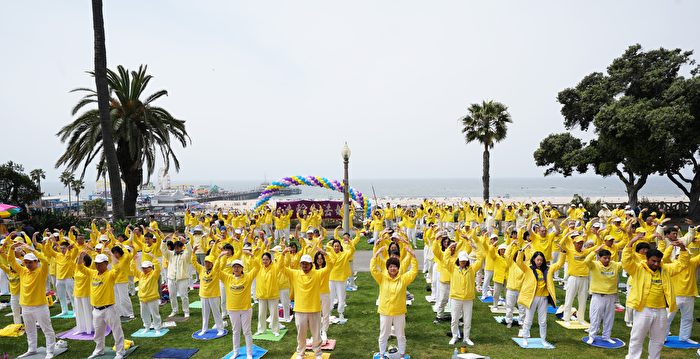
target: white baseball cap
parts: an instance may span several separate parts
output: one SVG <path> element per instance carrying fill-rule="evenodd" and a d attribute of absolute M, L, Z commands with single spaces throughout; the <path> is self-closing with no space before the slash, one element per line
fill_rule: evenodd
<path fill-rule="evenodd" d="M 233 266 L 238 265 L 242 267 L 245 267 L 243 261 L 239 260 L 241 259 L 238 259 L 234 260 L 232 264 Z"/>
<path fill-rule="evenodd" d="M 301 257 L 300 262 L 313 263 L 313 260 L 311 256 L 307 254 Z"/>
<path fill-rule="evenodd" d="M 500 244 L 498 247 L 499 252 L 501 249 L 505 250 L 507 249 L 507 245 L 505 244 Z"/>
<path fill-rule="evenodd" d="M 614 222 L 620 222 L 622 221 L 621 218 L 617 217 L 616 217 L 611 221 Z"/>
<path fill-rule="evenodd" d="M 104 245 L 102 243 L 98 243 L 95 248 L 98 249 L 103 249 Z"/>
<path fill-rule="evenodd" d="M 468 261 L 469 259 L 468 255 L 466 251 L 460 251 L 458 254 L 458 260 L 461 261 Z"/>
<path fill-rule="evenodd" d="M 492 233 L 490 236 L 490 239 L 497 238 L 498 238 L 498 235 L 496 233 Z"/>
<path fill-rule="evenodd" d="M 100 236 L 100 241 L 109 241 L 109 239 L 107 235 L 104 234 Z"/>
<path fill-rule="evenodd" d="M 308 234 L 313 234 L 314 232 L 315 231 L 311 228 L 310 228 L 305 232 Z"/>
<path fill-rule="evenodd" d="M 141 263 L 141 267 L 143 268 L 154 267 L 153 263 L 150 261 L 144 261 Z"/>
<path fill-rule="evenodd" d="M 597 228 L 601 228 L 602 226 L 603 225 L 599 222 L 595 222 L 597 223 L 592 224 L 592 227 Z"/>
<path fill-rule="evenodd" d="M 34 253 L 28 253 L 23 256 L 23 260 L 34 261 L 38 261 L 38 259 Z"/>
<path fill-rule="evenodd" d="M 242 231 L 239 229 L 235 229 L 234 232 L 236 234 L 242 234 Z"/>
<path fill-rule="evenodd" d="M 94 262 L 97 263 L 99 263 L 108 262 L 109 258 L 104 254 L 98 254 L 95 258 Z"/>

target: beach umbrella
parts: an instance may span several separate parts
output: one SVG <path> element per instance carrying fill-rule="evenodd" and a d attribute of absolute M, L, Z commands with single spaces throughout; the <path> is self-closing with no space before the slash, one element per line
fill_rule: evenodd
<path fill-rule="evenodd" d="M 12 216 L 15 215 L 21 211 L 21 208 L 15 206 L 2 203 L 0 203 L 0 218 L 4 219 Z"/>

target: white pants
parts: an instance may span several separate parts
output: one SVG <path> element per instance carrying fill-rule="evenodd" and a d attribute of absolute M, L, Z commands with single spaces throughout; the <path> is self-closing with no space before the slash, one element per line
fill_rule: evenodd
<path fill-rule="evenodd" d="M 547 329 L 547 308 L 548 304 L 547 297 L 541 296 L 534 297 L 530 307 L 526 311 L 526 315 L 525 320 L 523 326 L 523 338 L 530 338 L 530 331 L 534 317 L 536 311 L 537 311 L 540 337 L 543 341 L 546 341 Z"/>
<path fill-rule="evenodd" d="M 278 308 L 279 298 L 275 298 L 273 299 L 259 299 L 258 308 L 258 332 L 264 332 L 267 326 L 266 318 L 267 320 L 268 310 L 271 317 L 271 329 L 273 333 L 279 333 L 279 319 Z"/>
<path fill-rule="evenodd" d="M 202 331 L 208 330 L 209 322 L 209 318 L 210 312 L 213 317 L 215 324 L 214 329 L 223 330 L 223 320 L 220 309 L 221 305 L 221 301 L 220 297 L 214 297 L 212 298 L 201 298 L 202 306 Z"/>
<path fill-rule="evenodd" d="M 472 317 L 473 300 L 463 300 L 451 299 L 451 326 L 452 338 L 459 338 L 459 329 L 458 325 L 460 317 L 463 317 L 463 338 L 469 338 L 470 334 Z"/>
<path fill-rule="evenodd" d="M 675 316 L 677 311 L 680 311 L 681 314 L 681 318 L 679 334 L 679 340 L 684 341 L 690 339 L 692 329 L 693 321 L 693 316 L 695 297 L 683 296 L 677 296 L 676 301 L 678 310 L 674 312 L 668 313 L 668 327 L 667 332 L 670 332 L 670 327 Z"/>
<path fill-rule="evenodd" d="M 329 281 L 330 291 L 331 303 L 337 301 L 338 307 L 337 306 L 338 313 L 342 315 L 345 309 L 346 299 L 345 281 Z"/>
<path fill-rule="evenodd" d="M 291 313 L 291 307 L 290 290 L 288 289 L 280 289 L 280 301 L 282 305 L 283 313 L 283 318 L 285 321 L 289 321 Z"/>
<path fill-rule="evenodd" d="M 332 309 L 332 306 L 329 293 L 323 293 L 320 295 L 321 301 L 322 313 L 321 322 L 321 332 L 327 333 L 330 323 L 330 313 Z"/>
<path fill-rule="evenodd" d="M 275 232 L 275 237 L 277 241 L 278 245 L 280 243 L 284 243 L 285 245 L 289 243 L 289 239 L 290 229 L 289 227 L 281 229 L 276 229 Z"/>
<path fill-rule="evenodd" d="M 48 305 L 41 305 L 39 306 L 22 306 L 22 315 L 25 325 L 25 332 L 27 336 L 28 346 L 28 351 L 37 351 L 37 329 L 35 324 L 38 324 L 44 334 L 46 342 L 47 353 L 54 353 L 54 345 L 56 341 L 55 333 L 52 327 Z"/>
<path fill-rule="evenodd" d="M 189 279 L 173 280 L 175 279 L 168 279 L 168 284 L 171 307 L 173 312 L 176 313 L 178 312 L 178 307 L 177 296 L 179 296 L 182 302 L 183 311 L 185 314 L 189 314 L 189 304 L 188 293 Z"/>
<path fill-rule="evenodd" d="M 432 277 L 432 267 L 433 257 L 430 246 L 429 245 L 425 245 L 423 249 L 423 272 L 425 273 L 429 273 Z"/>
<path fill-rule="evenodd" d="M 119 316 L 126 317 L 134 317 L 132 302 L 129 296 L 128 287 L 128 283 L 115 283 L 114 287 L 115 297 L 115 301 L 118 308 L 118 312 Z"/>
<path fill-rule="evenodd" d="M 9 288 L 9 279 L 7 275 L 4 271 L 0 271 L 0 294 L 5 294 L 10 293 Z"/>
<path fill-rule="evenodd" d="M 439 283 L 440 275 L 437 267 L 438 265 L 439 264 L 433 262 L 431 266 L 432 270 L 431 279 L 431 296 L 436 302 L 439 296 Z"/>
<path fill-rule="evenodd" d="M 593 293 L 592 296 L 590 306 L 590 325 L 588 332 L 590 337 L 594 337 L 597 335 L 601 321 L 603 325 L 602 336 L 604 340 L 611 338 L 611 333 L 614 322 L 615 312 L 615 301 L 617 297 L 617 294 L 603 294 Z"/>
<path fill-rule="evenodd" d="M 11 294 L 10 297 L 10 303 L 11 309 L 13 316 L 13 324 L 22 324 L 21 307 L 19 303 L 19 295 L 20 294 L 16 295 Z"/>
<path fill-rule="evenodd" d="M 56 283 L 57 293 L 59 300 L 61 308 L 61 313 L 68 313 L 69 310 L 68 306 L 69 302 L 71 306 L 75 311 L 75 302 L 73 297 L 74 287 L 74 281 L 71 277 L 66 279 L 58 279 Z"/>
<path fill-rule="evenodd" d="M 111 329 L 114 339 L 117 353 L 124 353 L 124 336 L 118 312 L 116 306 L 113 305 L 109 307 L 101 310 L 93 308 L 92 312 L 93 320 L 93 325 L 95 329 L 95 333 L 94 340 L 96 344 L 95 352 L 103 352 L 105 347 L 105 330 L 108 325 Z"/>
<path fill-rule="evenodd" d="M 406 228 L 406 234 L 408 238 L 408 239 L 412 244 L 415 249 L 416 245 L 416 229 L 414 228 Z"/>
<path fill-rule="evenodd" d="M 558 262 L 559 258 L 561 253 L 558 251 L 553 251 L 552 253 L 552 257 L 550 263 L 550 265 Z M 560 279 L 560 270 L 558 270 L 553 273 L 553 278 L 558 279 Z"/>
<path fill-rule="evenodd" d="M 585 322 L 585 313 L 589 284 L 589 277 L 570 276 L 567 280 L 567 284 L 564 307 L 563 320 L 565 321 L 569 321 L 571 317 L 571 309 L 576 295 L 578 300 L 577 317 L 579 322 Z"/>
<path fill-rule="evenodd" d="M 494 282 L 493 301 L 493 306 L 496 307 L 498 306 L 498 303 L 504 288 L 504 284 L 502 283 Z"/>
<path fill-rule="evenodd" d="M 444 311 L 449 298 L 450 287 L 450 283 L 444 283 L 438 280 L 438 288 L 439 292 L 437 300 L 437 311 L 436 316 L 441 319 L 444 315 Z"/>
<path fill-rule="evenodd" d="M 667 308 L 654 309 L 645 307 L 642 311 L 634 311 L 634 322 L 631 330 L 627 359 L 637 359 L 641 357 L 643 344 L 646 337 L 649 336 L 648 350 L 650 359 L 656 359 L 660 358 L 660 354 L 662 347 L 667 335 L 666 329 L 668 328 Z"/>
<path fill-rule="evenodd" d="M 228 314 L 228 312 L 226 306 L 226 288 L 224 283 L 220 281 L 220 297 L 221 302 L 220 304 L 222 316 L 223 320 Z"/>
<path fill-rule="evenodd" d="M 146 302 L 140 302 L 140 313 L 144 327 L 148 331 L 152 324 L 155 330 L 159 330 L 161 326 L 162 321 L 159 312 L 159 306 L 161 300 L 157 299 L 152 301 Z"/>
<path fill-rule="evenodd" d="M 513 314 L 516 304 L 518 308 L 519 318 L 520 323 L 524 322 L 525 316 L 525 307 L 521 304 L 517 303 L 519 292 L 514 290 L 506 289 L 506 313 L 505 317 L 506 319 L 506 323 L 513 323 Z"/>
<path fill-rule="evenodd" d="M 312 341 L 312 345 L 315 355 L 321 355 L 321 351 L 320 346 L 321 342 L 320 337 L 320 331 L 321 313 L 319 312 L 306 313 L 296 312 L 295 315 L 295 322 L 297 330 L 297 346 L 296 351 L 297 355 L 304 355 L 306 344 L 306 337 L 307 331 L 311 331 Z"/>
<path fill-rule="evenodd" d="M 388 343 L 388 339 L 391 333 L 392 325 L 393 325 L 398 344 L 398 350 L 400 355 L 404 355 L 406 351 L 405 321 L 405 314 L 393 316 L 380 315 L 380 333 L 378 341 L 379 345 L 379 351 L 381 355 L 386 353 Z"/>
<path fill-rule="evenodd" d="M 247 310 L 228 311 L 232 323 L 233 331 L 233 349 L 234 353 L 238 353 L 240 348 L 240 333 L 242 330 L 245 339 L 247 355 L 252 355 L 252 346 L 253 342 L 251 328 L 252 308 Z"/>
<path fill-rule="evenodd" d="M 379 237 L 379 233 L 381 233 L 377 230 L 374 230 L 373 233 L 372 242 L 376 242 L 377 241 Z"/>
<path fill-rule="evenodd" d="M 484 278 L 482 286 L 482 296 L 487 296 L 488 289 L 491 281 L 493 277 L 494 273 L 492 270 L 484 270 Z"/>
<path fill-rule="evenodd" d="M 75 315 L 77 324 L 78 332 L 83 333 L 93 333 L 94 331 L 92 313 L 92 308 L 89 297 L 76 297 L 75 300 L 76 300 L 74 310 Z"/>

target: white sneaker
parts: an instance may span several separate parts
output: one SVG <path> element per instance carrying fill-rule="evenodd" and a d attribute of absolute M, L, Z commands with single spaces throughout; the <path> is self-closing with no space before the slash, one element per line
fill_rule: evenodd
<path fill-rule="evenodd" d="M 257 331 L 252 335 L 256 336 L 260 335 L 264 333 L 264 332 L 259 330 Z"/>
<path fill-rule="evenodd" d="M 626 321 L 626 326 L 630 328 L 634 327 L 633 326 L 633 323 L 627 322 Z"/>
<path fill-rule="evenodd" d="M 28 351 L 23 354 L 18 356 L 17 358 L 23 358 L 31 356 L 36 354 L 38 352 L 34 351 Z"/>
<path fill-rule="evenodd" d="M 225 332 L 223 331 L 225 330 L 219 329 L 217 331 L 217 336 L 219 336 L 219 337 L 224 335 Z"/>
<path fill-rule="evenodd" d="M 551 349 L 555 347 L 550 343 L 545 340 L 542 340 L 543 347 L 546 349 Z"/>
<path fill-rule="evenodd" d="M 278 332 L 273 332 L 273 336 L 275 337 L 279 337 L 280 335 L 280 333 Z"/>
<path fill-rule="evenodd" d="M 121 353 L 117 353 L 114 358 L 115 359 L 122 359 L 124 358 L 124 354 L 126 353 L 123 352 Z"/>
<path fill-rule="evenodd" d="M 528 346 L 528 342 L 527 338 L 524 338 L 523 340 L 523 344 L 526 348 Z"/>
<path fill-rule="evenodd" d="M 456 337 L 452 337 L 450 341 L 449 340 L 449 345 L 453 345 L 457 342 L 458 338 Z"/>
<path fill-rule="evenodd" d="M 594 341 L 594 337 L 593 336 L 589 336 L 586 342 L 586 343 L 590 345 L 593 344 Z"/>
<path fill-rule="evenodd" d="M 253 358 L 252 354 L 250 354 L 246 356 L 246 359 L 253 359 Z"/>
<path fill-rule="evenodd" d="M 189 318 L 190 316 L 190 314 L 188 313 L 184 313 L 184 318 Z"/>
<path fill-rule="evenodd" d="M 95 350 L 88 358 L 89 359 L 95 358 L 103 355 L 104 353 L 104 351 Z"/>
<path fill-rule="evenodd" d="M 691 339 L 687 339 L 683 341 L 689 344 L 697 345 L 698 343 L 698 342 Z"/>
<path fill-rule="evenodd" d="M 470 346 L 474 346 L 473 340 L 472 342 L 469 338 L 465 337 L 463 340 L 464 343 Z"/>
<path fill-rule="evenodd" d="M 606 340 L 605 338 L 605 341 L 611 344 L 616 344 L 616 341 L 612 340 L 611 338 L 607 338 Z"/>
<path fill-rule="evenodd" d="M 155 335 L 158 336 L 160 336 L 162 333 L 160 329 L 159 329 L 155 331 Z"/>
<path fill-rule="evenodd" d="M 199 330 L 201 331 L 197 334 L 200 336 L 203 336 L 206 332 L 206 330 Z"/>
<path fill-rule="evenodd" d="M 326 344 L 328 339 L 327 337 L 327 333 L 325 331 L 321 331 L 321 334 L 320 332 L 321 337 L 322 345 L 324 345 Z"/>
<path fill-rule="evenodd" d="M 339 320 L 345 320 L 344 314 L 340 313 L 342 314 L 339 314 Z"/>
<path fill-rule="evenodd" d="M 45 359 L 53 359 L 54 357 L 54 353 L 47 353 L 45 357 Z"/>
<path fill-rule="evenodd" d="M 177 314 L 177 312 L 174 312 L 174 311 L 170 313 L 168 317 L 169 318 L 175 317 Z"/>

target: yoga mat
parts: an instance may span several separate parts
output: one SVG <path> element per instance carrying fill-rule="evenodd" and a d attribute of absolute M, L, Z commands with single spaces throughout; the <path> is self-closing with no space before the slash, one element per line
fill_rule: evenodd
<path fill-rule="evenodd" d="M 506 317 L 504 316 L 494 316 L 493 318 L 495 319 L 497 323 L 502 324 L 507 324 L 505 323 Z M 513 316 L 513 325 L 517 325 L 518 322 L 519 324 L 519 316 Z"/>
<path fill-rule="evenodd" d="M 155 330 L 152 329 L 150 330 L 141 329 L 130 335 L 133 337 L 148 338 L 152 338 L 161 337 L 168 333 L 170 329 L 160 329 L 160 335 L 157 335 Z"/>
<path fill-rule="evenodd" d="M 557 320 L 556 323 L 563 327 L 567 329 L 576 330 L 584 330 L 589 328 L 589 323 L 582 324 L 577 321 L 571 321 L 567 324 L 566 322 L 561 320 Z"/>
<path fill-rule="evenodd" d="M 225 329 L 223 330 L 223 334 L 219 335 L 217 334 L 219 330 L 213 329 L 209 329 L 203 334 L 205 335 L 199 335 L 199 331 L 197 331 L 192 334 L 192 338 L 194 339 L 201 340 L 211 340 L 220 338 L 226 336 L 229 332 Z"/>
<path fill-rule="evenodd" d="M 68 311 L 66 314 L 62 315 L 56 315 L 50 317 L 53 319 L 71 319 L 75 318 L 75 315 L 73 311 Z"/>
<path fill-rule="evenodd" d="M 528 349 L 556 349 L 554 348 L 545 348 L 540 338 L 528 338 L 528 345 L 524 347 L 524 339 L 522 338 L 512 338 L 512 340 L 516 342 L 521 348 Z"/>
<path fill-rule="evenodd" d="M 400 359 L 401 357 L 399 353 L 385 353 L 385 357 L 389 358 L 390 359 Z M 376 359 L 380 359 L 379 353 L 377 352 L 375 352 L 373 358 Z M 410 359 L 410 355 L 407 354 L 406 353 L 405 358 Z"/>
<path fill-rule="evenodd" d="M 595 336 L 594 339 L 593 343 L 588 345 L 590 345 L 596 347 L 607 349 L 613 349 L 620 348 L 625 346 L 625 343 L 619 339 L 615 338 L 610 338 L 616 343 L 614 344 L 610 343 L 604 340 L 599 336 Z M 582 337 L 582 341 L 587 344 L 588 343 L 586 343 L 590 336 Z"/>
<path fill-rule="evenodd" d="M 552 306 L 548 306 L 547 309 L 548 314 L 556 314 L 557 312 L 557 308 Z"/>
<path fill-rule="evenodd" d="M 171 321 L 166 321 L 161 323 L 161 328 L 172 328 L 177 326 L 177 324 L 175 322 Z M 152 330 L 154 328 L 152 324 L 151 327 Z"/>
<path fill-rule="evenodd" d="M 313 352 L 312 351 L 308 351 L 304 353 L 304 359 L 315 359 L 315 356 Z M 322 353 L 322 359 L 326 359 L 330 358 L 330 353 Z M 292 359 L 296 359 L 297 357 L 297 355 L 295 351 L 291 356 L 290 358 Z"/>
<path fill-rule="evenodd" d="M 116 352 L 113 349 L 109 348 L 110 349 L 105 349 L 105 350 L 104 354 L 98 357 L 94 358 L 95 359 L 112 359 L 116 356 Z M 139 347 L 137 346 L 133 346 L 127 350 L 126 351 L 123 357 L 124 358 L 128 357 L 131 354 Z"/>
<path fill-rule="evenodd" d="M 332 339 L 328 339 L 326 343 L 326 344 L 321 346 L 321 350 L 326 350 L 330 351 L 334 350 L 334 349 L 336 345 L 336 340 Z M 311 339 L 307 339 L 306 342 L 306 350 L 312 350 L 313 348 Z"/>
<path fill-rule="evenodd" d="M 31 356 L 23 357 L 23 359 L 44 359 L 46 355 L 46 348 L 44 347 L 39 347 L 38 349 L 37 347 L 37 352 Z M 56 356 L 60 355 L 64 353 L 69 349 L 67 348 L 63 348 L 55 347 L 54 350 L 54 356 Z"/>
<path fill-rule="evenodd" d="M 279 336 L 274 336 L 274 335 L 271 330 L 267 329 L 264 333 L 252 336 L 254 340 L 263 340 L 277 342 L 281 341 L 281 340 L 287 332 L 287 329 L 280 329 L 279 334 Z"/>
<path fill-rule="evenodd" d="M 153 358 L 182 359 L 187 359 L 191 357 L 198 352 L 199 349 L 194 348 L 192 349 L 165 348 L 153 355 Z"/>
<path fill-rule="evenodd" d="M 246 346 L 239 348 L 239 352 L 235 357 L 233 351 L 230 352 L 225 356 L 221 359 L 234 359 L 239 358 L 243 359 L 246 358 Z M 258 359 L 262 357 L 268 352 L 267 350 L 257 346 L 258 345 L 253 345 L 252 356 L 253 354 L 253 359 Z"/>
<path fill-rule="evenodd" d="M 62 339 L 77 340 L 86 341 L 90 341 L 94 340 L 94 333 L 80 333 L 77 327 L 64 332 L 58 334 L 56 338 Z M 106 327 L 105 332 L 105 337 L 111 334 L 111 329 L 108 327 Z"/>
<path fill-rule="evenodd" d="M 189 304 L 189 308 L 194 309 L 202 309 L 202 302 L 200 301 L 194 301 Z"/>
<path fill-rule="evenodd" d="M 184 322 L 190 319 L 188 318 L 177 316 L 173 316 L 175 317 L 167 317 L 168 321 L 176 322 Z"/>
<path fill-rule="evenodd" d="M 491 313 L 496 314 L 505 314 L 506 312 L 506 308 L 504 307 L 491 307 L 490 309 Z"/>
<path fill-rule="evenodd" d="M 459 359 L 484 359 L 488 358 L 488 357 L 480 355 L 473 353 L 461 353 L 463 354 L 458 354 L 457 357 Z"/>
<path fill-rule="evenodd" d="M 346 292 L 353 292 L 357 291 L 357 288 L 349 287 L 351 286 L 346 286 Z"/>
<path fill-rule="evenodd" d="M 664 344 L 664 347 L 676 349 L 696 349 L 700 348 L 700 344 L 692 344 L 685 342 L 680 341 L 678 336 L 668 336 Z"/>
<path fill-rule="evenodd" d="M 483 299 L 480 296 L 479 298 L 482 303 L 493 303 L 493 298 L 492 296 L 488 296 Z"/>

